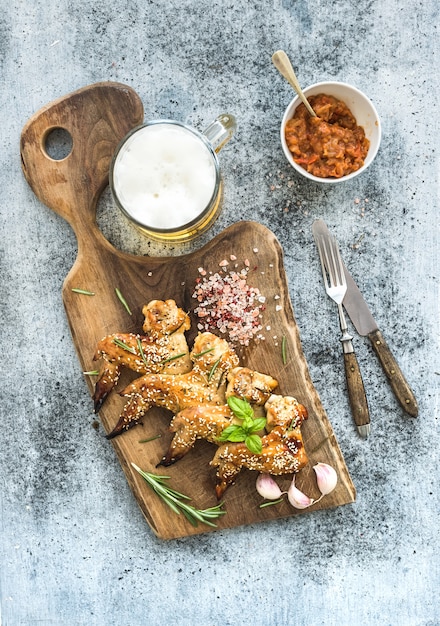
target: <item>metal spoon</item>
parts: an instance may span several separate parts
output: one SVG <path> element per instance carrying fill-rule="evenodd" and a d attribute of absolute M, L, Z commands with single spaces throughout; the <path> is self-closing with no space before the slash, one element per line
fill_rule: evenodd
<path fill-rule="evenodd" d="M 312 117 L 318 117 L 307 100 L 300 86 L 290 61 L 286 53 L 282 50 L 277 50 L 272 56 L 272 61 L 274 65 L 282 75 L 296 91 L 299 97 L 306 107 Z"/>

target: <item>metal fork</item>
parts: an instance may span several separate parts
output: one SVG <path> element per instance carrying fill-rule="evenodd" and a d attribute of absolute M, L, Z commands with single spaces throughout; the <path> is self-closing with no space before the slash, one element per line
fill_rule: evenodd
<path fill-rule="evenodd" d="M 347 288 L 343 265 L 336 239 L 329 234 L 325 223 L 321 220 L 317 220 L 313 223 L 312 231 L 318 250 L 326 292 L 333 301 L 337 304 L 342 335 L 341 340 L 343 348 L 345 370 L 349 399 L 352 413 L 359 434 L 364 438 L 368 437 L 370 430 L 370 420 L 368 406 L 364 386 L 357 359 L 354 350 L 343 309 L 342 304 Z"/>

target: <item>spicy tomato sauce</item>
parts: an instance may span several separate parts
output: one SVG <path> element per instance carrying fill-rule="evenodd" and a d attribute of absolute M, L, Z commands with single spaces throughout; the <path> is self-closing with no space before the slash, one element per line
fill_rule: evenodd
<path fill-rule="evenodd" d="M 296 109 L 293 118 L 287 122 L 285 130 L 285 138 L 294 160 L 312 175 L 323 178 L 339 178 L 357 170 L 363 165 L 370 145 L 363 128 L 357 125 L 356 120 L 345 103 L 325 93 L 307 98 L 318 117 L 312 117 L 302 103 Z"/>

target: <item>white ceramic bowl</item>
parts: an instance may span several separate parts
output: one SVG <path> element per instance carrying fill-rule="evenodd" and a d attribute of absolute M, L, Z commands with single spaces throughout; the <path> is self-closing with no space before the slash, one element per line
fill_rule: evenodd
<path fill-rule="evenodd" d="M 305 177 L 316 182 L 328 184 L 343 182 L 353 178 L 363 172 L 373 161 L 379 148 L 381 137 L 381 128 L 379 116 L 372 102 L 358 89 L 348 84 L 340 82 L 321 82 L 310 86 L 303 90 L 307 97 L 323 93 L 337 98 L 346 104 L 356 119 L 358 125 L 364 128 L 365 134 L 371 143 L 363 166 L 358 170 L 340 178 L 324 178 L 315 176 L 309 173 L 302 167 L 295 162 L 285 140 L 285 128 L 287 121 L 293 117 L 295 109 L 302 102 L 297 95 L 289 104 L 283 116 L 280 133 L 283 150 L 288 161 L 296 171 Z"/>

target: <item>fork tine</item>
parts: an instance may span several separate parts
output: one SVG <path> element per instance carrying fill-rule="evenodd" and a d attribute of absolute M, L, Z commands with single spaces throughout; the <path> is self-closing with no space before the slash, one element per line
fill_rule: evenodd
<path fill-rule="evenodd" d="M 327 276 L 326 265 L 324 258 L 326 253 L 325 248 L 325 241 L 323 237 L 319 235 L 315 236 L 316 245 L 317 243 L 318 252 L 321 264 L 322 272 L 326 288 L 328 289 L 329 285 Z"/>
<path fill-rule="evenodd" d="M 325 255 L 326 265 L 330 278 L 331 285 L 335 287 L 345 287 L 345 276 L 343 268 L 342 261 L 337 241 L 334 237 L 329 237 L 326 243 L 328 244 L 325 248 Z"/>
<path fill-rule="evenodd" d="M 318 236 L 317 241 L 317 245 L 323 271 L 325 277 L 329 276 L 331 286 L 343 286 L 345 276 L 343 271 L 342 260 L 339 251 L 337 242 L 333 237 L 325 238 L 322 236 Z"/>
<path fill-rule="evenodd" d="M 337 244 L 336 246 L 338 263 L 340 279 L 341 285 L 346 286 L 346 281 L 344 269 L 339 247 Z"/>
<path fill-rule="evenodd" d="M 339 247 L 335 239 L 332 236 L 331 241 L 331 247 L 333 264 L 334 274 L 334 278 L 338 285 L 343 286 L 345 280 L 345 276 L 342 265 L 342 261 L 341 256 L 339 251 Z"/>

